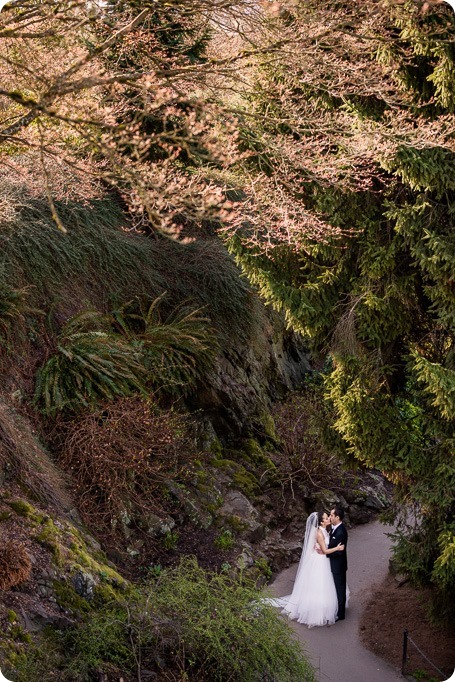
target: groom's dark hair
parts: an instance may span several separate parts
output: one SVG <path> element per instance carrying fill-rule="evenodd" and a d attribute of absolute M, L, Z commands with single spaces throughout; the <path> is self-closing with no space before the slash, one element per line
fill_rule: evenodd
<path fill-rule="evenodd" d="M 345 514 L 344 510 L 341 506 L 337 505 L 335 505 L 333 509 L 334 511 L 334 515 L 340 518 L 341 521 L 343 521 Z"/>

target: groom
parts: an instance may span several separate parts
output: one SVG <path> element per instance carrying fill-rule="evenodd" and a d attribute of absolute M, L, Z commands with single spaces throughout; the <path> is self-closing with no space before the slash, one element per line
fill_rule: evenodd
<path fill-rule="evenodd" d="M 340 506 L 336 505 L 331 511 L 330 516 L 330 522 L 332 526 L 329 540 L 328 549 L 332 549 L 340 544 L 344 544 L 344 550 L 335 552 L 328 555 L 331 565 L 331 569 L 336 589 L 338 604 L 338 611 L 336 621 L 345 619 L 346 593 L 347 552 L 346 552 L 348 537 L 346 528 L 343 523 L 344 511 Z"/>

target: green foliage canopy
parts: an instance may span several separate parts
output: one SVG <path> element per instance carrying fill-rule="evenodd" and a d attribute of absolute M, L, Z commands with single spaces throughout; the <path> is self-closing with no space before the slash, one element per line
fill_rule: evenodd
<path fill-rule="evenodd" d="M 231 252 L 267 301 L 285 314 L 288 324 L 311 338 L 314 354 L 330 355 L 333 369 L 325 377 L 325 397 L 334 412 L 333 427 L 342 438 L 343 448 L 363 464 L 381 469 L 396 485 L 400 512 L 412 507 L 414 522 L 400 516 L 395 558 L 417 582 L 432 579 L 450 604 L 454 602 L 453 526 L 455 487 L 453 424 L 455 420 L 455 293 L 453 279 L 455 268 L 455 183 L 454 116 L 455 18 L 448 6 L 432 4 L 425 13 L 416 3 L 346 3 L 309 1 L 293 3 L 289 10 L 270 20 L 270 31 L 278 31 L 294 45 L 277 56 L 272 69 L 266 61 L 258 68 L 255 92 L 244 105 L 258 117 L 242 139 L 243 149 L 251 150 L 244 165 L 245 176 L 254 177 L 256 206 L 250 221 L 226 236 Z"/>

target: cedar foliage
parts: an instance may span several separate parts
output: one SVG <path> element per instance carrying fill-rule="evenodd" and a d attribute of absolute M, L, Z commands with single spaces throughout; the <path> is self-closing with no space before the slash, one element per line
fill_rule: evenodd
<path fill-rule="evenodd" d="M 428 5 L 423 9 L 416 3 L 347 3 L 310 1 L 294 3 L 270 21 L 270 29 L 291 40 L 294 50 L 278 54 L 271 68 L 266 61 L 258 68 L 255 91 L 248 104 L 260 121 L 241 141 L 249 152 L 243 172 L 255 178 L 256 217 L 248 200 L 243 205 L 253 216 L 247 224 L 225 233 L 232 254 L 267 302 L 285 313 L 288 324 L 311 338 L 315 354 L 330 355 L 333 367 L 325 376 L 325 396 L 342 448 L 363 464 L 381 469 L 396 485 L 399 516 L 395 550 L 397 565 L 418 583 L 432 580 L 447 606 L 438 616 L 448 617 L 455 602 L 454 517 L 455 482 L 453 425 L 455 420 L 455 295 L 452 278 L 455 267 L 454 204 L 454 131 L 455 15 L 445 4 Z"/>

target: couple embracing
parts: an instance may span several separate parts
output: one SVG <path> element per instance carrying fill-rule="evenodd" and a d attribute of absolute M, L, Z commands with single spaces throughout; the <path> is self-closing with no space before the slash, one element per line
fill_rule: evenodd
<path fill-rule="evenodd" d="M 314 512 L 307 518 L 305 540 L 292 594 L 279 599 L 277 605 L 282 607 L 284 613 L 294 620 L 312 627 L 332 624 L 339 620 L 344 620 L 346 603 L 349 592 L 346 584 L 347 556 L 346 550 L 348 539 L 347 531 L 343 522 L 344 510 L 336 505 L 331 511 L 330 516 L 324 512 Z M 330 534 L 326 529 L 330 524 L 331 528 Z"/>

